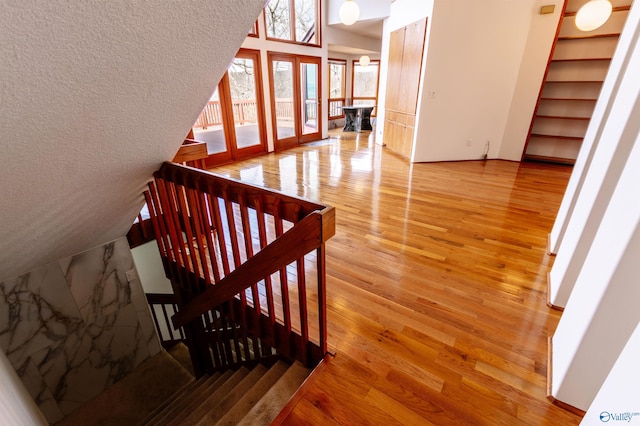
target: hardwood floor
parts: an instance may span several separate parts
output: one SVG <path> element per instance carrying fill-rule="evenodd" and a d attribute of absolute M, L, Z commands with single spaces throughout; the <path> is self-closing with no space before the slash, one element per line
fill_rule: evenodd
<path fill-rule="evenodd" d="M 546 398 L 547 338 L 553 332 L 561 314 L 546 306 L 546 274 L 553 260 L 545 253 L 547 238 L 572 168 L 565 166 L 495 161 L 411 164 L 375 144 L 364 134 L 336 138 L 214 169 L 218 173 L 336 206 L 337 232 L 327 245 L 327 272 L 329 343 L 337 354 L 314 376 L 284 424 L 401 425 L 577 425 L 581 418 L 550 403 Z"/>

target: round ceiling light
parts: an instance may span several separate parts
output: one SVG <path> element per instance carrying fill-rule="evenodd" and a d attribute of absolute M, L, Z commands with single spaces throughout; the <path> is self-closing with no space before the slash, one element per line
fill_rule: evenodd
<path fill-rule="evenodd" d="M 609 18 L 612 12 L 612 5 L 609 0 L 591 0 L 583 5 L 578 11 L 576 15 L 575 22 L 577 28 L 582 31 L 592 31 L 602 26 Z"/>
<path fill-rule="evenodd" d="M 365 67 L 369 65 L 370 63 L 370 57 L 366 55 L 362 55 L 359 59 L 359 65 Z"/>
<path fill-rule="evenodd" d="M 352 0 L 347 0 L 340 6 L 339 14 L 341 22 L 345 25 L 351 25 L 355 23 L 359 17 L 360 11 L 358 4 Z"/>

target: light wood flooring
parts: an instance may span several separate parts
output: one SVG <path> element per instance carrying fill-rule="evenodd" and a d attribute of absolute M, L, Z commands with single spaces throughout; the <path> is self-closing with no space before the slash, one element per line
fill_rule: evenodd
<path fill-rule="evenodd" d="M 545 253 L 547 239 L 572 169 L 564 166 L 494 160 L 412 164 L 373 143 L 371 133 L 345 134 L 334 132 L 332 138 L 291 150 L 212 169 L 218 173 L 337 207 L 337 234 L 327 243 L 327 273 L 329 344 L 337 354 L 314 375 L 284 424 L 341 425 L 577 425 L 581 418 L 552 404 L 546 399 L 547 337 L 553 333 L 561 314 L 546 306 L 546 274 L 554 258 Z"/>

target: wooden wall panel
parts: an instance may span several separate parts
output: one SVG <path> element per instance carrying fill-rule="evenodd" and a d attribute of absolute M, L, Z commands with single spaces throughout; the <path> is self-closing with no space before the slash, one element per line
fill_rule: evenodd
<path fill-rule="evenodd" d="M 389 68 L 387 80 L 387 95 L 385 103 L 386 114 L 384 136 L 384 141 L 389 149 L 405 157 L 410 158 L 412 153 L 414 128 L 422 61 L 426 33 L 427 17 L 391 33 L 388 63 Z"/>
<path fill-rule="evenodd" d="M 390 41 L 388 65 L 387 92 L 387 96 L 385 106 L 387 110 L 399 111 L 402 100 L 401 101 L 399 86 L 402 80 L 402 73 L 403 57 L 405 33 L 405 28 L 402 28 L 391 33 L 390 37 Z"/>
<path fill-rule="evenodd" d="M 416 114 L 416 109 L 424 46 L 427 18 L 408 25 L 406 28 L 403 51 L 401 88 L 400 93 L 401 107 L 400 111 L 412 114 Z"/>

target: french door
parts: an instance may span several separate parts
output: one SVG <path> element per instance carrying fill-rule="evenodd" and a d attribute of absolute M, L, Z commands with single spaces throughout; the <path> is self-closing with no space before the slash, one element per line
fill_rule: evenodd
<path fill-rule="evenodd" d="M 194 136 L 196 140 L 207 142 L 208 156 L 205 165 L 210 166 L 259 155 L 267 151 L 264 107 L 264 102 L 259 51 L 245 49 L 241 49 L 235 57 L 194 127 Z"/>
<path fill-rule="evenodd" d="M 320 98 L 318 94 L 322 93 L 320 83 L 321 58 L 315 57 L 268 52 L 269 64 L 272 118 L 274 133 L 274 144 L 277 151 L 297 146 L 298 144 L 321 139 L 321 123 Z"/>

